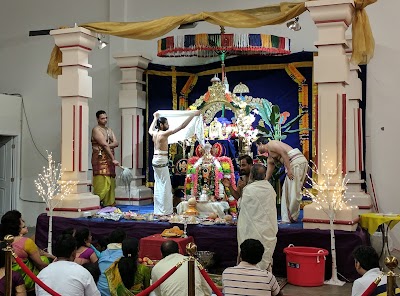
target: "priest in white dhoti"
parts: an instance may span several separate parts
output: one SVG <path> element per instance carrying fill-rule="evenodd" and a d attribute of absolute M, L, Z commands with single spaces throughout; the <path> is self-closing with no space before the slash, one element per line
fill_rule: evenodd
<path fill-rule="evenodd" d="M 173 198 L 172 189 L 168 165 L 168 144 L 175 143 L 191 137 L 195 134 L 201 134 L 203 137 L 203 123 L 197 120 L 203 120 L 199 117 L 195 120 L 192 119 L 200 114 L 200 111 L 159 111 L 154 113 L 154 118 L 149 129 L 149 133 L 152 137 L 154 144 L 154 155 L 152 160 L 152 164 L 154 172 L 154 215 L 169 215 L 173 213 Z M 167 117 L 172 118 L 170 127 Z"/>
<path fill-rule="evenodd" d="M 241 199 L 241 208 L 238 219 L 237 230 L 237 234 L 238 246 L 247 239 L 255 239 L 260 241 L 263 245 L 265 249 L 262 259 L 257 265 L 260 269 L 272 271 L 272 258 L 275 248 L 277 240 L 276 236 L 278 231 L 276 204 L 276 194 L 272 186 L 266 178 L 266 167 L 261 164 L 256 164 L 252 166 L 250 176 L 250 183 L 244 187 Z"/>
<path fill-rule="evenodd" d="M 283 223 L 292 223 L 297 221 L 300 213 L 300 205 L 303 197 L 302 192 L 303 185 L 307 174 L 308 166 L 308 161 L 298 148 L 294 148 L 283 142 L 275 140 L 270 140 L 265 137 L 260 137 L 256 142 L 257 147 L 260 154 L 268 153 L 267 166 L 267 179 L 270 179 L 277 164 L 282 164 L 285 166 L 286 174 L 285 180 L 283 186 L 281 200 L 281 217 Z"/>

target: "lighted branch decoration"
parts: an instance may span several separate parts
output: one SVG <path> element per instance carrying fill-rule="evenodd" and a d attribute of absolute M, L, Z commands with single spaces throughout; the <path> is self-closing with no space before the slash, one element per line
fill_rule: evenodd
<path fill-rule="evenodd" d="M 63 173 L 61 163 L 56 164 L 52 157 L 52 153 L 47 153 L 48 163 L 48 167 L 43 167 L 43 173 L 39 174 L 37 179 L 34 181 L 36 186 L 38 195 L 41 197 L 46 204 L 49 211 L 49 220 L 48 241 L 48 245 L 47 250 L 51 255 L 52 251 L 52 233 L 53 211 L 59 203 L 63 200 L 65 196 L 69 195 L 72 191 L 73 187 L 77 183 L 74 181 L 61 181 Z"/>
<path fill-rule="evenodd" d="M 324 283 L 327 284 L 343 286 L 345 282 L 339 280 L 337 271 L 336 254 L 335 242 L 334 223 L 337 211 L 338 211 L 348 208 L 346 204 L 347 201 L 345 197 L 348 179 L 342 175 L 339 169 L 341 165 L 334 167 L 333 161 L 328 162 L 328 157 L 322 154 L 322 163 L 323 173 L 319 171 L 315 163 L 311 161 L 310 169 L 318 181 L 315 181 L 311 176 L 307 174 L 306 182 L 307 186 L 303 188 L 305 195 L 311 198 L 317 205 L 317 210 L 323 210 L 329 218 L 330 222 L 331 245 L 332 263 L 332 278 Z"/>

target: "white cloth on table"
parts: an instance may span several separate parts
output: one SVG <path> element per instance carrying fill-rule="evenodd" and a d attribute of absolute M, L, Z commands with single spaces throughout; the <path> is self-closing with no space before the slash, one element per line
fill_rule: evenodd
<path fill-rule="evenodd" d="M 308 161 L 300 151 L 300 150 L 296 148 L 288 151 L 288 156 L 290 160 L 290 166 L 294 176 L 294 180 L 290 180 L 287 175 L 284 182 L 281 199 L 281 216 L 282 222 L 296 222 L 298 218 L 300 211 L 300 204 L 302 200 L 302 195 L 301 191 L 307 174 L 308 166 Z"/>
<path fill-rule="evenodd" d="M 237 231 L 237 236 L 239 251 L 240 253 L 240 245 L 247 239 L 257 239 L 262 243 L 265 249 L 262 260 L 257 266 L 258 267 L 263 270 L 270 269 L 272 262 L 272 258 L 277 240 L 276 236 L 278 231 L 276 204 L 276 193 L 268 180 L 260 180 L 249 184 L 244 187 L 241 199 L 241 205 L 238 218 Z"/>
<path fill-rule="evenodd" d="M 77 263 L 69 261 L 58 261 L 50 264 L 39 273 L 37 277 L 53 290 L 59 294 L 65 296 L 73 296 L 77 295 L 88 296 L 100 296 L 100 293 L 89 271 Z M 50 295 L 36 283 L 35 288 L 35 292 L 37 296 Z"/>
<path fill-rule="evenodd" d="M 378 269 L 380 268 L 375 268 L 368 270 L 362 277 L 354 281 L 351 295 L 354 296 L 361 296 L 377 277 L 381 275 L 383 273 Z M 379 283 L 378 287 L 387 284 L 387 277 L 383 276 L 380 283 Z"/>
<path fill-rule="evenodd" d="M 208 215 L 213 212 L 217 214 L 219 218 L 224 218 L 225 214 L 225 210 L 229 210 L 229 206 L 228 202 L 224 201 L 219 201 L 221 202 L 215 202 L 199 203 L 199 201 L 196 205 L 196 208 L 198 211 L 200 215 Z M 188 202 L 186 201 L 181 201 L 177 206 L 177 213 L 180 215 L 184 214 L 188 208 Z"/>
<path fill-rule="evenodd" d="M 173 213 L 173 199 L 171 182 L 169 170 L 168 165 L 168 155 L 154 155 L 152 162 L 154 173 L 154 215 L 169 215 Z"/>
<path fill-rule="evenodd" d="M 150 295 L 165 296 L 188 296 L 188 263 L 187 261 L 180 267 L 167 279 L 157 288 L 152 292 L 155 292 Z M 158 262 L 152 269 L 151 275 L 152 283 L 154 283 L 178 263 L 182 261 L 188 257 L 177 253 L 167 256 Z M 195 267 L 195 296 L 211 295 L 211 289 L 201 274 L 198 268 Z"/>
<path fill-rule="evenodd" d="M 203 119 L 202 115 L 194 117 L 188 125 L 183 129 L 172 135 L 168 136 L 168 144 L 176 143 L 183 140 L 190 138 L 194 135 L 196 135 L 198 140 L 200 144 L 205 145 Z M 169 128 L 170 130 L 175 128 L 182 124 L 191 114 L 196 111 L 171 110 L 160 110 L 156 112 L 158 112 L 160 117 L 164 117 L 168 119 Z"/>

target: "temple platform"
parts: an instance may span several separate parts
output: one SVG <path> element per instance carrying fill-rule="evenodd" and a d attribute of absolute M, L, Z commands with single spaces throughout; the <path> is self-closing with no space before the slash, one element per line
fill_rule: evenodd
<path fill-rule="evenodd" d="M 106 237 L 116 228 L 123 228 L 129 237 L 134 237 L 138 239 L 162 232 L 164 229 L 173 227 L 169 222 L 152 222 L 127 220 L 123 219 L 116 221 L 99 218 L 73 218 L 53 217 L 53 238 L 57 237 L 64 230 L 70 228 L 80 228 L 85 227 L 89 228 L 95 241 L 101 237 Z M 198 225 L 188 225 L 187 234 L 193 237 L 198 249 L 215 252 L 215 270 L 220 271 L 227 267 L 234 266 L 238 257 L 237 234 L 237 226 L 223 225 Z M 293 224 L 279 224 L 278 238 L 276 247 L 273 257 L 274 262 L 273 273 L 277 276 L 286 277 L 286 257 L 282 250 L 290 244 L 297 246 L 305 246 L 323 248 L 330 252 L 330 230 L 308 229 L 303 229 L 302 222 Z M 342 280 L 353 281 L 359 277 L 354 267 L 354 260 L 351 254 L 356 246 L 369 244 L 369 237 L 366 231 L 359 227 L 353 232 L 335 230 L 338 273 L 343 276 Z M 41 248 L 47 248 L 48 220 L 47 214 L 42 214 L 37 218 L 36 235 L 36 243 Z M 153 212 L 152 204 L 144 206 L 121 206 L 121 211 L 138 211 L 142 214 Z M 326 259 L 325 274 L 326 279 L 331 278 L 331 258 L 329 254 Z M 178 226 L 183 230 L 183 224 L 173 224 Z M 303 218 L 301 213 L 299 221 Z"/>

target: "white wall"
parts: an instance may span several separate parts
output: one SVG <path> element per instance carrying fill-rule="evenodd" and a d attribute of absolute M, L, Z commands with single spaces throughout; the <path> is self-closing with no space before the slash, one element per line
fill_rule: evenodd
<path fill-rule="evenodd" d="M 21 98 L 17 96 L 13 96 L 0 94 L 0 135 L 6 135 L 19 136 L 21 133 L 21 128 L 22 102 Z"/>
<path fill-rule="evenodd" d="M 178 0 L 161 1 L 157 0 L 109 0 L 63 1 L 38 0 L 25 2 L 23 11 L 18 1 L 5 1 L 0 12 L 0 63 L 2 67 L 0 74 L 0 93 L 19 93 L 23 95 L 31 130 L 41 152 L 52 151 L 57 160 L 60 156 L 60 100 L 57 96 L 57 81 L 46 75 L 45 70 L 54 41 L 50 36 L 28 37 L 28 30 L 48 29 L 94 21 L 142 21 L 169 15 L 188 13 L 257 7 L 279 2 L 260 0 L 245 1 L 233 0 L 209 0 L 197 1 L 192 4 Z M 395 24 L 396 20 L 396 13 L 400 8 L 400 0 L 384 0 L 376 3 L 367 8 L 376 41 L 376 53 L 368 68 L 367 111 L 367 174 L 372 173 L 375 187 L 382 211 L 400 213 L 400 206 L 396 194 L 397 168 L 400 164 L 395 150 L 400 145 L 394 122 L 398 105 L 396 86 L 400 84 L 397 70 L 400 65 L 400 42 Z M 91 127 L 95 124 L 95 110 L 104 109 L 109 113 L 110 125 L 119 136 L 118 84 L 120 79 L 120 72 L 112 57 L 113 53 L 128 52 L 142 54 L 161 64 L 188 65 L 205 63 L 211 61 L 206 59 L 188 58 L 165 59 L 156 57 L 156 40 L 148 41 L 133 40 L 111 37 L 111 45 L 102 50 L 94 50 L 90 56 L 90 63 L 94 66 L 90 73 L 93 78 L 93 99 L 89 100 Z M 247 32 L 273 34 L 292 38 L 292 52 L 316 50 L 313 44 L 317 37 L 317 30 L 306 12 L 300 18 L 302 30 L 298 32 L 290 31 L 283 25 L 241 30 L 226 28 L 226 33 Z M 24 120 L 23 131 L 22 171 L 22 182 L 21 199 L 38 201 L 33 182 L 45 161 L 33 147 Z M 21 201 L 20 208 L 30 225 L 34 224 L 36 216 L 43 211 L 44 205 Z M 219 27 L 204 23 L 200 23 L 194 30 L 175 30 L 165 35 L 205 33 L 219 33 Z M 398 239 L 395 245 L 400 248 Z"/>
<path fill-rule="evenodd" d="M 75 22 L 80 23 L 102 20 L 107 20 L 109 16 L 109 0 L 62 1 L 40 0 L 21 3 L 20 1 L 3 1 L 0 11 L 0 93 L 19 93 L 23 96 L 28 120 L 33 137 L 41 153 L 46 155 L 46 150 L 53 153 L 55 159 L 60 161 L 60 112 L 61 102 L 57 95 L 57 81 L 46 74 L 47 63 L 55 40 L 50 36 L 28 37 L 29 30 L 51 29 L 63 26 L 73 26 Z M 23 214 L 29 225 L 35 225 L 38 214 L 44 212 L 45 207 L 38 196 L 33 182 L 46 163 L 46 161 L 33 146 L 27 127 L 26 120 L 23 120 L 22 151 L 21 159 L 22 163 L 20 200 L 17 204 L 19 209 Z M 119 122 L 118 113 L 114 103 L 109 102 L 109 52 L 107 48 L 102 50 L 94 50 L 90 57 L 90 62 L 94 65 L 94 69 L 90 73 L 93 78 L 93 99 L 89 99 L 91 126 L 95 125 L 95 112 L 100 108 L 110 112 L 110 125 L 115 128 Z"/>
<path fill-rule="evenodd" d="M 400 65 L 400 41 L 398 29 L 395 25 L 400 7 L 400 0 L 386 0 L 370 5 L 367 9 L 376 43 L 375 54 L 367 69 L 367 93 L 366 126 L 367 159 L 366 163 L 367 173 L 372 175 L 376 194 L 381 212 L 400 213 L 399 180 L 399 175 L 400 160 L 399 153 L 400 141 L 398 124 L 400 106 L 399 93 L 400 77 L 399 73 Z M 400 229 L 398 224 L 393 230 L 396 248 L 400 250 Z"/>

